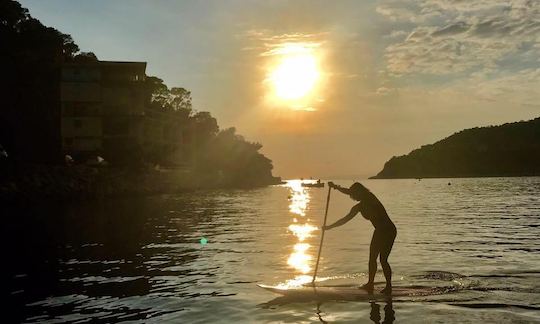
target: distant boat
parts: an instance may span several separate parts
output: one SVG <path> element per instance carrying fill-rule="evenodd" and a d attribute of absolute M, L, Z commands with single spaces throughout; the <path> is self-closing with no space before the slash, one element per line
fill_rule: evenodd
<path fill-rule="evenodd" d="M 302 187 L 309 187 L 318 188 L 322 188 L 324 187 L 324 183 L 319 181 L 318 181 L 314 183 L 301 183 Z"/>

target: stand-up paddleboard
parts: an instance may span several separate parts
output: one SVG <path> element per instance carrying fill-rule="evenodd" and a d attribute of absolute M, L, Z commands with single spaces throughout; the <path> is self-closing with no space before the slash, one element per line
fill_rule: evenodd
<path fill-rule="evenodd" d="M 369 291 L 356 286 L 316 286 L 312 287 L 308 286 L 289 288 L 280 287 L 258 284 L 259 287 L 271 292 L 297 299 L 312 299 L 335 300 L 358 300 L 385 299 L 393 297 L 412 297 L 433 295 L 442 293 L 438 288 L 418 286 L 405 287 L 397 286 L 393 287 L 391 295 L 384 294 L 376 289 Z"/>

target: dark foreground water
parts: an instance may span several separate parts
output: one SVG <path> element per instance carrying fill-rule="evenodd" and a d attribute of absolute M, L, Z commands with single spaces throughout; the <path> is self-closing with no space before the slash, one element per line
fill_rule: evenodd
<path fill-rule="evenodd" d="M 7 278 L 7 297 L 2 322 L 33 322 L 48 323 L 71 322 L 118 322 L 247 323 L 270 322 L 284 323 L 345 322 L 423 323 L 540 322 L 540 178 L 487 178 L 483 179 L 421 180 L 369 180 L 363 182 L 381 199 L 398 228 L 398 236 L 389 260 L 394 269 L 394 286 L 418 285 L 439 288 L 439 295 L 395 298 L 388 300 L 326 301 L 322 302 L 285 299 L 257 287 L 256 283 L 291 286 L 310 280 L 316 257 L 327 189 L 304 189 L 294 181 L 288 185 L 245 191 L 209 191 L 190 194 L 66 204 L 50 203 L 2 206 L 4 255 L 2 262 Z M 367 259 L 372 229 L 370 223 L 359 216 L 344 226 L 327 232 L 319 273 L 324 284 L 358 285 L 366 281 Z M 348 197 L 332 191 L 329 219 L 333 221 L 345 214 L 353 203 Z M 378 273 L 376 281 L 383 281 L 382 273 Z M 207 239 L 207 244 L 200 244 L 203 237 Z"/>

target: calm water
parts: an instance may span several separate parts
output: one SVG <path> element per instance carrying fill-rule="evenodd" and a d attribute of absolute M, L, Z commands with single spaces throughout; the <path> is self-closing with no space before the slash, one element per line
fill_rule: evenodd
<path fill-rule="evenodd" d="M 11 221 L 3 227 L 5 255 L 3 263 L 9 275 L 7 313 L 11 321 L 50 323 L 99 321 L 110 322 L 256 323 L 261 322 L 297 323 L 328 322 L 423 323 L 540 322 L 540 178 L 485 178 L 487 179 L 369 180 L 364 182 L 382 201 L 398 228 L 398 235 L 389 261 L 394 269 L 394 286 L 419 285 L 444 288 L 448 293 L 432 296 L 395 298 L 391 301 L 339 301 L 318 303 L 286 300 L 257 287 L 256 283 L 276 285 L 293 285 L 308 280 L 313 271 L 326 199 L 327 189 L 302 189 L 297 183 L 246 191 L 208 191 L 189 194 L 87 203 L 3 206 L 3 217 Z M 361 284 L 366 281 L 367 261 L 372 228 L 369 222 L 358 216 L 345 226 L 327 232 L 319 272 L 322 282 L 340 284 Z M 331 196 L 329 222 L 345 215 L 354 202 L 334 190 Z M 383 281 L 382 273 L 378 273 L 375 281 Z M 207 238 L 208 244 L 200 244 L 201 237 Z M 337 182 L 349 186 L 351 181 Z"/>

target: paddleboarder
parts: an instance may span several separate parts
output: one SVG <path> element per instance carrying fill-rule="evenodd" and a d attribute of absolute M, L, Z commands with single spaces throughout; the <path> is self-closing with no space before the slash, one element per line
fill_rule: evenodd
<path fill-rule="evenodd" d="M 350 196 L 350 198 L 360 202 L 353 207 L 347 215 L 330 225 L 325 226 L 323 230 L 328 230 L 343 225 L 352 219 L 360 212 L 363 217 L 371 222 L 375 228 L 370 245 L 369 266 L 369 278 L 367 283 L 361 287 L 369 291 L 373 291 L 374 285 L 374 279 L 377 268 L 377 257 L 379 257 L 386 281 L 386 286 L 381 292 L 387 294 L 392 293 L 392 285 L 391 281 L 392 271 L 388 259 L 390 253 L 397 233 L 396 227 L 389 217 L 383 205 L 371 191 L 361 184 L 356 182 L 349 188 L 345 188 L 335 184 L 332 182 L 328 182 L 330 187 Z"/>

